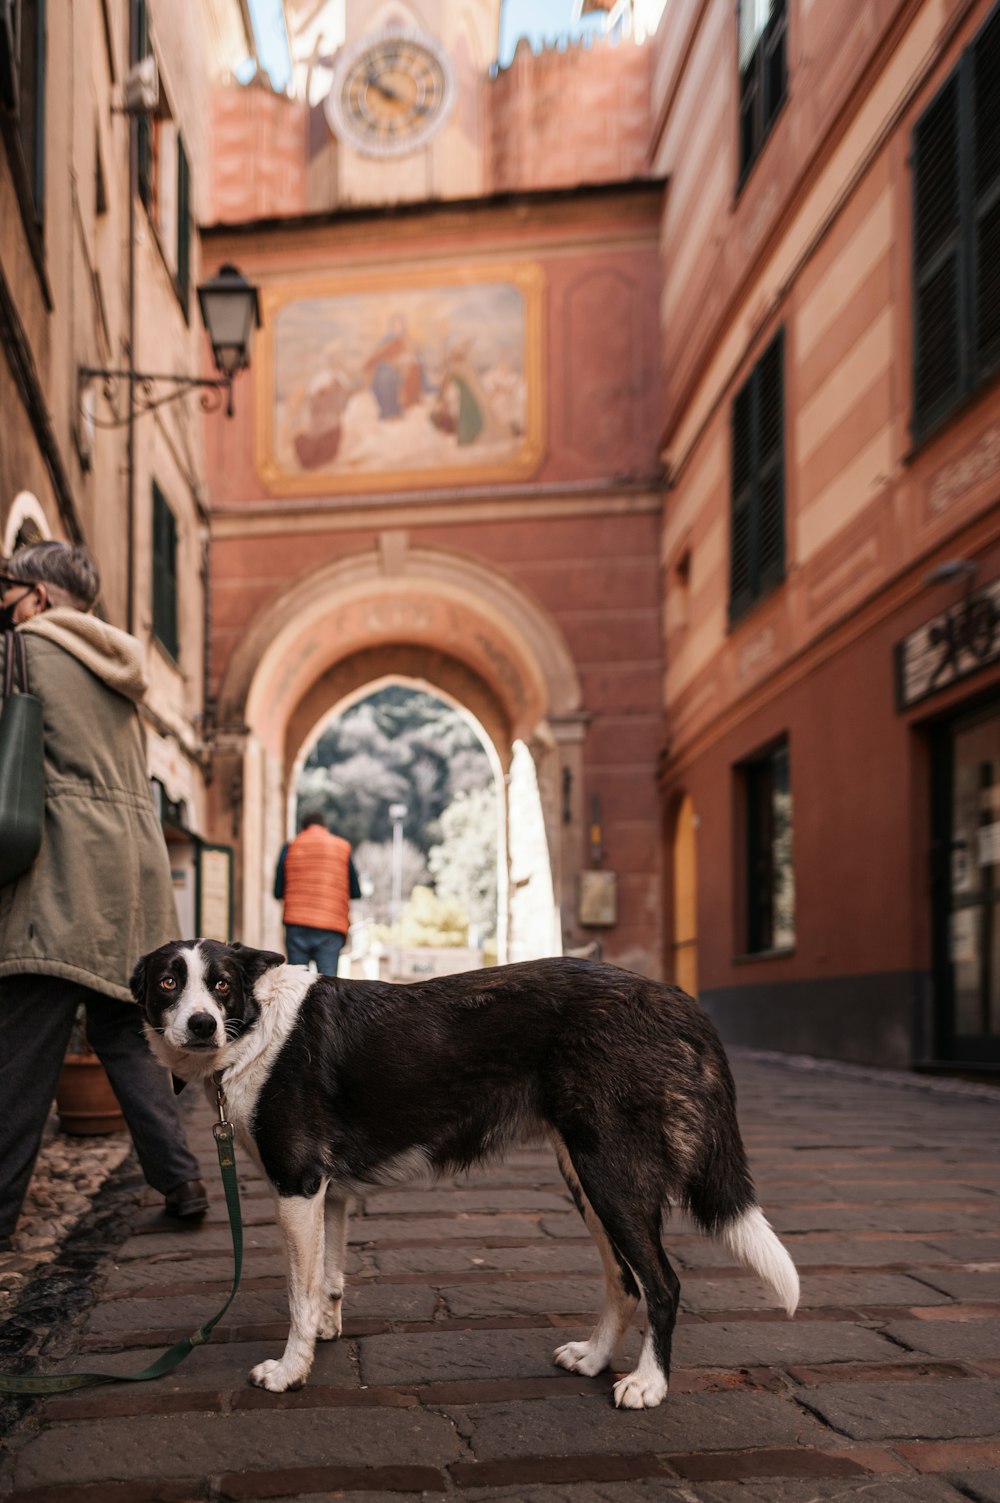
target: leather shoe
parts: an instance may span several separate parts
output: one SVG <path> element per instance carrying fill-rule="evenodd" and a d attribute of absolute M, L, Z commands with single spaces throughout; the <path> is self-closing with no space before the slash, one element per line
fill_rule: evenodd
<path fill-rule="evenodd" d="M 200 1217 L 207 1211 L 209 1203 L 205 1184 L 201 1179 L 181 1183 L 169 1191 L 165 1197 L 165 1213 L 176 1218 Z"/>

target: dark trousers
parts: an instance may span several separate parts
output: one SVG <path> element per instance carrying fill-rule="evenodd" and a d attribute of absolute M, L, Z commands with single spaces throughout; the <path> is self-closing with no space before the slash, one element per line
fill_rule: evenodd
<path fill-rule="evenodd" d="M 14 1231 L 37 1155 L 79 1002 L 86 1005 L 88 1043 L 101 1059 L 122 1109 L 147 1183 L 162 1193 L 202 1175 L 199 1163 L 188 1147 L 168 1073 L 152 1057 L 142 1031 L 142 1017 L 136 1006 L 60 978 L 32 974 L 0 979 L 0 1238 Z"/>
<path fill-rule="evenodd" d="M 287 960 L 292 964 L 308 964 L 311 960 L 315 961 L 319 974 L 336 976 L 339 957 L 346 938 L 345 933 L 300 925 L 285 925 Z"/>

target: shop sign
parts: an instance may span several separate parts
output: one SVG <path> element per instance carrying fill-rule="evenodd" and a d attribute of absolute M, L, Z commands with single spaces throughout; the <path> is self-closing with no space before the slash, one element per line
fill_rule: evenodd
<path fill-rule="evenodd" d="M 896 645 L 896 677 L 897 709 L 904 710 L 1000 658 L 1000 583 L 999 579 L 924 624 Z"/>

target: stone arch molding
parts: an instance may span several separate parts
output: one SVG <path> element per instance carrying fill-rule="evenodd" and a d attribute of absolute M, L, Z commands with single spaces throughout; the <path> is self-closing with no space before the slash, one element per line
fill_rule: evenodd
<path fill-rule="evenodd" d="M 279 907 L 270 899 L 270 873 L 285 833 L 288 763 L 287 730 L 315 686 L 341 662 L 379 657 L 378 648 L 420 648 L 463 665 L 484 688 L 504 725 L 507 754 L 522 747 L 508 778 L 508 856 L 523 915 L 511 904 L 510 959 L 560 951 L 579 865 L 584 714 L 578 672 L 558 626 L 543 609 L 509 581 L 472 559 L 408 546 L 405 533 L 383 534 L 378 550 L 349 556 L 291 582 L 279 598 L 258 615 L 234 653 L 220 690 L 219 729 L 242 745 L 242 933 L 249 942 L 280 943 Z"/>
<path fill-rule="evenodd" d="M 576 667 L 558 627 L 545 611 L 515 586 L 474 560 L 424 549 L 403 549 L 390 559 L 384 549 L 350 556 L 294 581 L 253 623 L 233 656 L 220 693 L 219 713 L 222 726 L 246 725 L 271 752 L 279 753 L 284 725 L 312 684 L 338 660 L 365 648 L 392 643 L 429 645 L 466 663 L 492 689 L 506 713 L 512 739 L 532 740 L 542 722 L 576 721 L 581 712 L 581 689 Z"/>

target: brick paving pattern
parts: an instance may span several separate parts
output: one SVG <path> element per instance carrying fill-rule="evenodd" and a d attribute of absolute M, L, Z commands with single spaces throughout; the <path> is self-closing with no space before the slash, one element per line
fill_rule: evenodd
<path fill-rule="evenodd" d="M 242 1290 L 210 1343 L 160 1382 L 53 1397 L 35 1405 L 8 1438 L 0 1464 L 0 1493 L 27 1503 L 190 1503 L 204 1499 L 442 1500 L 567 1503 L 807 1503 L 856 1497 L 868 1503 L 1000 1503 L 1000 1091 L 816 1064 L 812 1069 L 760 1056 L 737 1056 L 741 1117 L 763 1205 L 798 1263 L 803 1283 L 801 1312 L 792 1323 L 770 1305 L 766 1293 L 679 1216 L 665 1233 L 683 1285 L 670 1396 L 656 1411 L 618 1412 L 610 1404 L 612 1372 L 590 1381 L 554 1368 L 550 1352 L 563 1341 L 585 1335 L 600 1303 L 600 1266 L 547 1149 L 532 1149 L 447 1184 L 373 1192 L 353 1216 L 343 1341 L 320 1346 L 312 1378 L 304 1390 L 276 1397 L 246 1385 L 248 1368 L 280 1350 L 287 1321 L 282 1260 L 266 1190 L 243 1154 L 241 1168 L 247 1250 Z M 217 1189 L 209 1217 L 197 1230 L 170 1231 L 149 1197 L 122 1243 L 103 1260 L 90 1309 L 47 1340 L 43 1368 L 135 1371 L 218 1309 L 229 1287 L 231 1256 L 224 1204 Z M 208 1108 L 189 1094 L 190 1129 L 207 1165 L 212 1154 Z M 636 1329 L 615 1358 L 619 1374 L 639 1352 Z"/>

